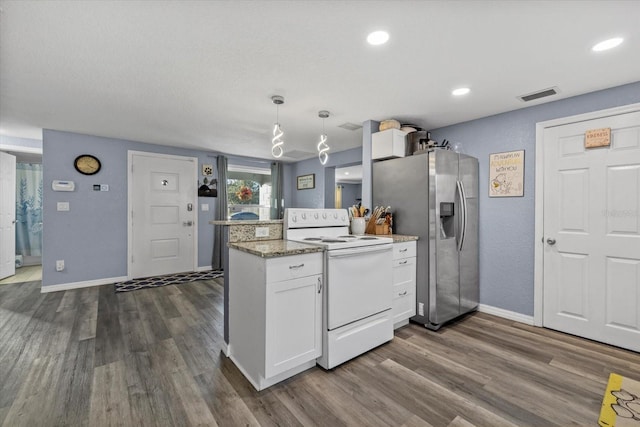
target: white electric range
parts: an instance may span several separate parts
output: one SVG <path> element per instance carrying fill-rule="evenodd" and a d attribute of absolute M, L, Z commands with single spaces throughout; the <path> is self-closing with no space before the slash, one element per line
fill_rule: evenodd
<path fill-rule="evenodd" d="M 284 222 L 284 239 L 324 246 L 324 274 L 325 292 L 323 298 L 323 354 L 316 362 L 326 369 L 330 369 L 379 345 L 393 339 L 392 298 L 392 238 L 384 236 L 357 236 L 349 234 L 349 218 L 346 209 L 294 209 L 285 209 Z"/>

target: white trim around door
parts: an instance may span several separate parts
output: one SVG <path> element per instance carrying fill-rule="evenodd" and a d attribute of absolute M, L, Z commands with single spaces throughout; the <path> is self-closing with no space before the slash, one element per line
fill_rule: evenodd
<path fill-rule="evenodd" d="M 543 241 L 544 235 L 544 207 L 543 203 L 544 197 L 544 143 L 544 133 L 545 129 L 569 124 L 612 116 L 640 111 L 640 103 L 616 107 L 572 116 L 536 123 L 536 143 L 535 164 L 535 223 L 534 290 L 534 316 L 533 320 L 535 326 L 543 327 L 543 276 L 544 266 L 543 262 L 544 254 L 544 245 Z"/>

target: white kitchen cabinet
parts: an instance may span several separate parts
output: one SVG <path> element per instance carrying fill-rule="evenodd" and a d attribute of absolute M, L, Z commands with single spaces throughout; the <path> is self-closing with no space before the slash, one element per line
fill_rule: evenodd
<path fill-rule="evenodd" d="M 261 390 L 314 366 L 322 350 L 322 300 L 323 287 L 322 264 L 322 253 L 314 253 L 272 258 L 264 258 L 230 248 L 229 257 L 230 282 L 229 287 L 229 356 L 239 369 L 257 390 Z"/>
<path fill-rule="evenodd" d="M 383 159 L 403 157 L 405 156 L 406 148 L 406 133 L 396 129 L 388 129 L 383 131 L 372 134 L 372 159 Z"/>
<path fill-rule="evenodd" d="M 409 323 L 409 318 L 416 315 L 416 241 L 403 242 L 394 243 L 393 248 L 393 303 L 392 308 L 394 327 L 396 329 Z"/>

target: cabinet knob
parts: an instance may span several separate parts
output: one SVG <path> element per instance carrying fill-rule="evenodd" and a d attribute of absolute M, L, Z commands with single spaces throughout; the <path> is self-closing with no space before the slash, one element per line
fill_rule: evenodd
<path fill-rule="evenodd" d="M 322 290 L 322 288 L 323 286 L 321 277 L 318 277 L 317 282 L 318 280 L 318 289 L 317 293 L 320 294 Z"/>
<path fill-rule="evenodd" d="M 406 290 L 403 292 L 398 294 L 399 296 L 403 296 L 407 295 L 408 291 Z"/>

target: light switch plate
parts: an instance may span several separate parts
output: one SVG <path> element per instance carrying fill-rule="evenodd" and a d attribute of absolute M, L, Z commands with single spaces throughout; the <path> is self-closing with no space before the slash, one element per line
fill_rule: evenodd
<path fill-rule="evenodd" d="M 209 204 L 201 204 L 201 211 L 209 211 Z"/>
<path fill-rule="evenodd" d="M 69 211 L 70 209 L 70 207 L 69 202 L 57 202 L 57 211 Z"/>
<path fill-rule="evenodd" d="M 255 236 L 258 237 L 268 237 L 269 235 L 269 227 L 256 227 L 255 232 Z"/>

